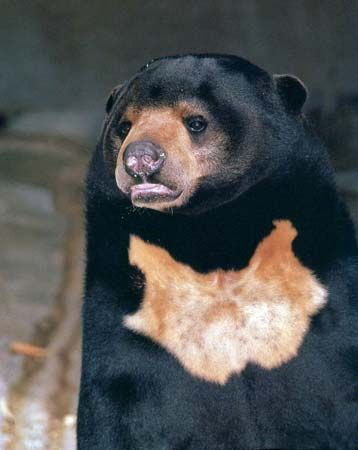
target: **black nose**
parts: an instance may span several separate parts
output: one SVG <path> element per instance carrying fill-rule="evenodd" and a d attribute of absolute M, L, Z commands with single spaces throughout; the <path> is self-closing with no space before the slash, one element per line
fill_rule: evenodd
<path fill-rule="evenodd" d="M 150 176 L 159 171 L 163 164 L 165 159 L 165 152 L 157 145 L 149 141 L 136 141 L 129 144 L 126 148 L 123 155 L 123 160 L 126 172 L 134 178 L 141 178 L 145 183 Z"/>

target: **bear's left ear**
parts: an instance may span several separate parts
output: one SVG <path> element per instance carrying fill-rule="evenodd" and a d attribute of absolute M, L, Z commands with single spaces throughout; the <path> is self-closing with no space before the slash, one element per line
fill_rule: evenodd
<path fill-rule="evenodd" d="M 285 106 L 289 111 L 295 114 L 299 114 L 300 113 L 308 95 L 308 92 L 306 87 L 301 80 L 295 76 L 287 74 L 279 74 L 273 76 L 274 81 L 279 95 Z"/>
<path fill-rule="evenodd" d="M 125 84 L 121 84 L 113 88 L 108 97 L 106 102 L 106 106 L 105 109 L 107 114 L 110 112 L 114 104 L 118 94 L 122 89 L 124 85 Z"/>

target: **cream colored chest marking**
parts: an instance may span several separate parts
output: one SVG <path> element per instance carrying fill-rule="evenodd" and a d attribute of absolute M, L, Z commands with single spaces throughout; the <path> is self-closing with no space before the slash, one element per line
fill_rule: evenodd
<path fill-rule="evenodd" d="M 292 242 L 297 233 L 289 221 L 276 221 L 274 230 L 258 246 L 247 267 L 239 271 L 215 271 L 208 274 L 197 273 L 188 266 L 177 262 L 164 249 L 144 242 L 136 236 L 131 237 L 129 253 L 130 263 L 136 266 L 144 273 L 146 281 L 143 301 L 139 310 L 135 314 L 124 316 L 124 323 L 129 329 L 149 337 L 170 351 L 191 374 L 209 381 L 224 384 L 231 374 L 241 372 L 250 361 L 268 369 L 277 367 L 295 357 L 309 326 L 310 319 L 326 302 L 327 292 L 311 272 L 301 264 L 292 252 Z"/>

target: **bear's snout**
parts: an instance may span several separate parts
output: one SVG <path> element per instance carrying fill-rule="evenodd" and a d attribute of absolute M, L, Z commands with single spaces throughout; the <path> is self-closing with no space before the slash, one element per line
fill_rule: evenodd
<path fill-rule="evenodd" d="M 141 140 L 143 141 L 136 141 L 129 144 L 126 148 L 123 154 L 123 163 L 127 173 L 134 178 L 140 178 L 145 183 L 149 177 L 159 171 L 163 165 L 166 155 L 163 149 L 159 146 L 150 141 Z"/>

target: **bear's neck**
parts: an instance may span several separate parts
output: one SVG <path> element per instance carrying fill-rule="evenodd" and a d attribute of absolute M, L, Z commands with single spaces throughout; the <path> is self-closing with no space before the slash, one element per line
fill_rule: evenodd
<path fill-rule="evenodd" d="M 129 235 L 136 235 L 142 239 L 166 249 L 175 260 L 189 265 L 198 272 L 206 272 L 217 269 L 241 269 L 247 265 L 259 242 L 273 230 L 273 221 L 279 219 L 289 219 L 299 234 L 293 244 L 294 251 L 302 263 L 318 273 L 336 259 L 357 253 L 354 228 L 344 205 L 339 201 L 329 167 L 322 165 L 313 165 L 309 168 L 299 164 L 296 169 L 288 168 L 258 184 L 236 199 L 222 206 L 201 214 L 191 215 L 178 214 L 170 215 L 146 209 L 134 209 L 117 200 L 111 200 L 111 196 L 105 196 L 89 182 L 87 192 L 92 198 L 87 204 L 87 222 L 88 254 L 96 254 L 96 271 L 103 265 L 103 274 L 109 277 L 111 272 L 115 278 L 123 265 L 124 259 L 128 260 Z"/>
<path fill-rule="evenodd" d="M 262 182 L 233 201 L 213 210 L 198 215 L 170 215 L 149 211 L 140 211 L 132 215 L 128 223 L 129 233 L 135 234 L 147 241 L 163 247 L 177 260 L 190 265 L 194 269 L 204 273 L 218 268 L 227 269 L 238 269 L 246 266 L 259 242 L 273 229 L 273 221 L 279 219 L 289 219 L 298 232 L 298 236 L 294 244 L 295 251 L 303 263 L 315 270 L 319 270 L 320 266 L 329 263 L 330 258 L 343 255 L 351 249 L 354 238 L 353 228 L 344 206 L 340 203 L 332 181 L 318 182 L 322 174 L 297 170 L 294 177 L 282 175 Z"/>

